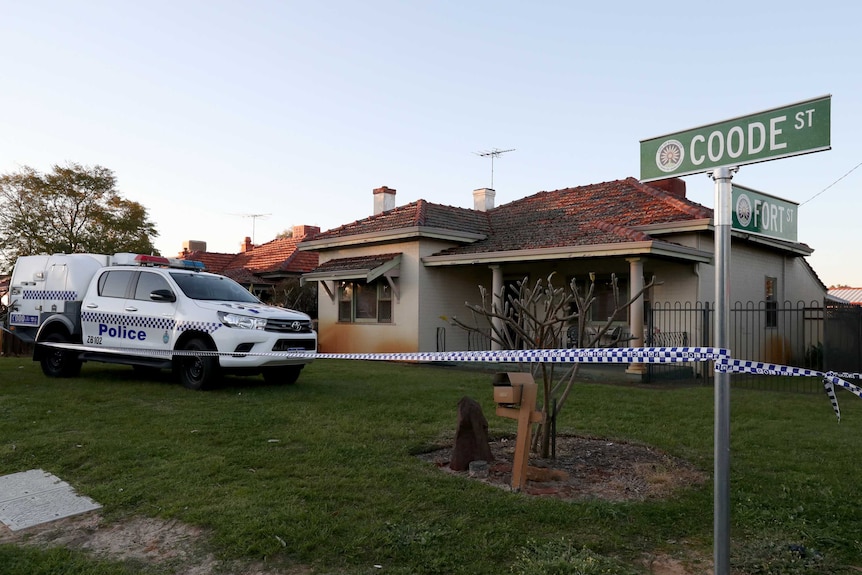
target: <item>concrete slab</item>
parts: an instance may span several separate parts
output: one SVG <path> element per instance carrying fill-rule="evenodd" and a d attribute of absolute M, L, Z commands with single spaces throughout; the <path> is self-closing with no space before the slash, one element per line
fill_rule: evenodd
<path fill-rule="evenodd" d="M 40 469 L 36 469 L 0 477 L 0 521 L 13 531 L 19 530 L 100 508 L 102 506 L 89 498 L 77 495 L 70 485 L 52 474 Z"/>

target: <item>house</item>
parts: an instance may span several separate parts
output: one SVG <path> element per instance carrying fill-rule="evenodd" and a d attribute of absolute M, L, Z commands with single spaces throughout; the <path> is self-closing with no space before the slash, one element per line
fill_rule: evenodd
<path fill-rule="evenodd" d="M 862 306 L 862 288 L 841 287 L 843 288 L 830 288 L 828 291 L 828 297 L 836 302 Z"/>
<path fill-rule="evenodd" d="M 319 267 L 303 275 L 304 281 L 318 281 L 319 343 L 321 351 L 351 353 L 374 352 L 406 352 L 472 349 L 469 333 L 451 326 L 445 318 L 470 316 L 464 302 L 480 303 L 479 285 L 499 293 L 503 287 L 526 277 L 531 283 L 554 272 L 558 287 L 594 274 L 598 291 L 590 320 L 604 323 L 613 307 L 610 285 L 611 273 L 616 275 L 623 300 L 642 289 L 645 277 L 655 277 L 659 283 L 646 292 L 641 303 L 631 306 L 617 323 L 631 334 L 630 346 L 643 345 L 645 302 L 713 302 L 715 295 L 713 210 L 686 198 L 685 182 L 679 178 L 645 184 L 631 178 L 538 193 L 495 208 L 493 189 L 474 190 L 474 209 L 452 207 L 422 200 L 395 207 L 395 190 L 385 186 L 373 190 L 374 211 L 372 216 L 334 228 L 302 242 L 298 249 L 319 254 Z M 730 281 L 733 300 L 779 302 L 787 300 L 824 301 L 825 287 L 804 259 L 814 251 L 805 244 L 733 232 Z"/>
<path fill-rule="evenodd" d="M 312 252 L 302 252 L 297 249 L 298 244 L 319 234 L 320 228 L 316 226 L 301 225 L 294 226 L 290 237 L 278 238 L 261 245 L 254 245 L 249 237 L 245 238 L 240 252 L 235 254 L 207 252 L 205 242 L 188 241 L 178 257 L 203 262 L 207 270 L 227 276 L 248 288 L 257 296 L 266 298 L 271 292 L 274 285 L 287 278 L 299 278 L 304 273 L 312 271 L 318 264 L 318 255 Z"/>

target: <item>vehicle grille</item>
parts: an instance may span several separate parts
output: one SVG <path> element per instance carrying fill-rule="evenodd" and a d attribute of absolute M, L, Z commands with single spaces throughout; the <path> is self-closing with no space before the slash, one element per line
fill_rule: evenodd
<path fill-rule="evenodd" d="M 271 319 L 268 319 L 266 325 L 265 331 L 280 333 L 312 333 L 312 324 L 310 320 Z"/>
<path fill-rule="evenodd" d="M 281 351 L 303 350 L 308 351 L 316 351 L 316 340 L 312 339 L 279 339 L 271 350 L 276 352 Z"/>

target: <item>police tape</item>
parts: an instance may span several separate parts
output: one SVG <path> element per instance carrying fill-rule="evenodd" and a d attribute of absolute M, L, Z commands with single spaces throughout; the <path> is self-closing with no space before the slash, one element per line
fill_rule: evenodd
<path fill-rule="evenodd" d="M 43 342 L 39 345 L 85 352 L 145 357 L 180 357 L 185 356 L 268 357 L 311 360 L 320 359 L 334 359 L 413 362 L 478 362 L 501 363 L 666 363 L 716 361 L 723 361 L 729 358 L 728 351 L 719 348 L 703 347 L 684 347 L 549 349 L 477 351 L 379 353 L 322 353 L 300 350 L 261 352 L 222 352 L 207 350 L 168 350 L 96 346 L 61 342 Z"/>
<path fill-rule="evenodd" d="M 433 352 L 373 353 L 322 353 L 300 350 L 264 352 L 222 352 L 207 350 L 166 350 L 131 348 L 117 348 L 58 342 L 43 342 L 42 345 L 84 352 L 95 352 L 129 356 L 170 358 L 177 357 L 265 357 L 304 360 L 308 361 L 326 359 L 431 363 L 452 362 L 514 363 L 675 363 L 713 361 L 715 371 L 721 373 L 745 373 L 761 375 L 801 377 L 817 377 L 823 379 L 824 389 L 840 422 L 840 411 L 834 389 L 836 385 L 845 388 L 862 400 L 862 388 L 846 381 L 846 379 L 862 379 L 862 373 L 828 372 L 771 363 L 732 359 L 728 349 L 708 347 L 587 348 Z"/>

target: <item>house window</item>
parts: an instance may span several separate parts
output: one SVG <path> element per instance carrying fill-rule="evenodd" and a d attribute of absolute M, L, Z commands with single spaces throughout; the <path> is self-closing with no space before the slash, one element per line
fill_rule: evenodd
<path fill-rule="evenodd" d="M 768 328 L 774 328 L 778 326 L 777 297 L 777 278 L 767 276 L 765 279 L 765 326 Z"/>
<path fill-rule="evenodd" d="M 392 292 L 391 287 L 386 280 L 378 280 L 370 283 L 360 280 L 340 281 L 338 300 L 338 321 L 349 323 L 392 323 Z"/>

